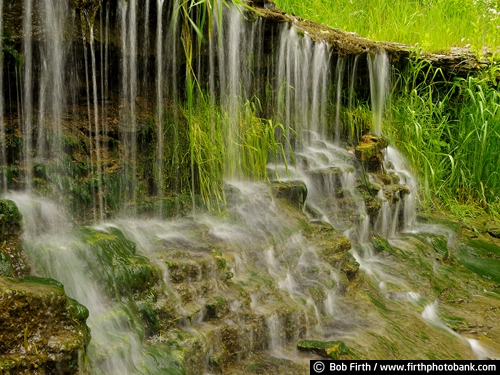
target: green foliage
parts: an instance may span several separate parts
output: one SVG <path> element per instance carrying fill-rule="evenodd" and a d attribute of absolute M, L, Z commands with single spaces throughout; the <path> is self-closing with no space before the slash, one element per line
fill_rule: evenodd
<path fill-rule="evenodd" d="M 282 125 L 271 120 L 258 118 L 256 104 L 249 101 L 245 102 L 242 106 L 236 123 L 229 119 L 228 113 L 219 106 L 211 102 L 209 96 L 201 92 L 197 94 L 196 104 L 196 110 L 190 113 L 188 102 L 183 106 L 182 113 L 189 122 L 189 139 L 190 155 L 192 162 L 192 189 L 196 194 L 200 194 L 206 207 L 210 210 L 221 210 L 225 203 L 224 187 L 223 182 L 225 177 L 235 177 L 259 181 L 268 181 L 267 167 L 271 160 L 276 161 L 285 157 L 285 148 L 282 142 L 277 139 L 277 134 L 283 132 Z M 227 136 L 230 131 L 236 132 L 231 137 Z M 236 153 L 238 159 L 233 158 Z M 236 129 L 227 129 L 232 126 Z"/>
<path fill-rule="evenodd" d="M 13 47 L 14 42 L 13 44 L 11 37 L 9 36 L 2 36 L 2 59 L 5 59 L 5 53 L 9 54 L 14 59 L 14 63 L 16 67 L 20 70 L 21 70 L 24 64 L 24 57 L 22 53 L 21 53 Z"/>
<path fill-rule="evenodd" d="M 475 273 L 483 279 L 490 280 L 497 284 L 500 283 L 500 248 L 494 245 L 479 240 L 475 240 L 465 244 L 461 244 L 458 250 L 457 256 L 459 263 Z"/>
<path fill-rule="evenodd" d="M 343 118 L 344 130 L 348 140 L 351 145 L 357 145 L 362 135 L 369 133 L 373 119 L 373 116 L 368 104 L 360 102 L 355 106 L 351 107 L 353 108 L 344 109 L 343 114 Z"/>
<path fill-rule="evenodd" d="M 470 45 L 478 52 L 484 45 L 495 49 L 500 43 L 500 3 L 496 0 L 407 0 L 403 1 L 383 0 L 365 0 L 361 1 L 333 0 L 311 0 L 307 1 L 289 0 L 275 0 L 276 5 L 290 13 L 330 26 L 357 33 L 362 36 L 372 39 L 399 42 L 414 46 L 418 45 L 431 51 L 447 50 L 452 46 L 464 47 Z"/>
<path fill-rule="evenodd" d="M 421 194 L 423 205 L 444 204 L 460 217 L 474 217 L 485 211 L 494 217 L 498 216 L 500 184 L 498 165 L 500 154 L 498 139 L 500 135 L 500 93 L 497 88 L 497 78 L 500 74 L 500 68 L 494 65 L 480 74 L 463 79 L 458 78 L 450 82 L 445 82 L 439 70 L 422 62 L 411 62 L 407 71 L 401 74 L 397 86 L 405 89 L 395 93 L 392 105 L 392 123 L 385 133 L 392 135 L 392 140 L 396 147 L 405 153 L 419 176 L 423 187 Z"/>

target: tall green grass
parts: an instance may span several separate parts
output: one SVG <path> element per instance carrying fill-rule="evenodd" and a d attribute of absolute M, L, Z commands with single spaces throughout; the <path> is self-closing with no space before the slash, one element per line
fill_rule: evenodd
<path fill-rule="evenodd" d="M 209 93 L 200 92 L 196 101 L 196 111 L 193 111 L 188 102 L 184 103 L 181 108 L 183 116 L 189 124 L 189 151 L 184 151 L 184 157 L 190 159 L 191 171 L 191 192 L 200 195 L 207 209 L 214 211 L 222 211 L 225 205 L 224 180 L 229 169 L 228 165 L 236 162 L 237 178 L 255 181 L 269 181 L 268 166 L 274 161 L 283 160 L 285 153 L 285 145 L 275 135 L 283 131 L 283 126 L 270 120 L 257 117 L 256 103 L 248 101 L 243 104 L 237 120 L 238 130 L 235 139 L 230 140 L 225 129 L 226 125 L 233 122 L 229 120 L 228 114 L 222 107 L 211 102 Z M 236 148 L 239 160 L 232 160 L 232 153 L 228 152 L 228 148 Z M 228 145 L 229 140 L 234 143 Z"/>
<path fill-rule="evenodd" d="M 500 75 L 500 68 L 493 65 L 486 71 L 474 76 L 449 82 L 444 81 L 440 71 L 433 68 L 422 61 L 414 60 L 398 78 L 398 91 L 393 93 L 391 112 L 392 120 L 386 124 L 385 133 L 390 135 L 394 144 L 406 154 L 419 177 L 422 185 L 421 202 L 424 207 L 434 207 L 442 204 L 459 216 L 470 217 L 486 214 L 497 219 L 500 211 L 500 93 L 496 77 Z"/>
<path fill-rule="evenodd" d="M 232 118 L 212 96 L 206 93 L 204 86 L 196 75 L 193 65 L 195 55 L 201 55 L 201 50 L 208 39 L 213 38 L 211 25 L 215 22 L 222 23 L 222 8 L 234 3 L 241 9 L 249 9 L 247 4 L 241 0 L 180 0 L 175 10 L 175 16 L 179 19 L 180 31 L 185 61 L 185 79 L 184 83 L 185 101 L 181 103 L 182 111 L 188 126 L 189 151 L 184 156 L 189 159 L 191 177 L 190 182 L 194 208 L 195 194 L 200 194 L 208 209 L 219 211 L 224 207 L 225 201 L 223 181 L 225 177 L 268 181 L 267 168 L 270 158 L 277 159 L 285 153 L 282 138 L 279 142 L 275 134 L 282 133 L 282 125 L 269 120 L 257 117 L 257 108 L 260 104 L 257 100 L 249 101 L 233 98 L 233 100 L 239 100 L 239 113 Z M 221 41 L 210 40 L 211 43 L 217 43 Z"/>
<path fill-rule="evenodd" d="M 286 11 L 310 20 L 352 32 L 373 40 L 398 42 L 413 46 L 417 45 L 428 51 L 446 51 L 453 46 L 464 47 L 469 45 L 478 52 L 484 45 L 496 50 L 500 44 L 500 2 L 496 0 L 406 0 L 402 1 L 382 0 L 275 0 L 276 5 Z"/>

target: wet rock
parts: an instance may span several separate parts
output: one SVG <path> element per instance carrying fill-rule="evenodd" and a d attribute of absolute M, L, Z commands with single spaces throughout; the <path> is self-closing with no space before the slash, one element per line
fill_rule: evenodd
<path fill-rule="evenodd" d="M 342 178 L 343 170 L 338 167 L 328 167 L 330 168 L 318 169 L 309 171 L 308 175 L 313 179 L 315 188 L 321 189 L 323 191 L 334 191 L 336 196 L 338 197 L 343 194 L 341 193 L 342 185 Z"/>
<path fill-rule="evenodd" d="M 21 240 L 20 238 L 22 217 L 17 207 L 13 201 L 9 200 L 0 200 L 0 276 L 17 277 L 29 274 L 30 268 L 22 252 Z"/>
<path fill-rule="evenodd" d="M 360 265 L 355 259 L 352 254 L 348 253 L 346 253 L 343 261 L 341 267 L 341 271 L 346 275 L 349 280 L 353 279 L 357 274 L 358 271 L 360 267 Z"/>
<path fill-rule="evenodd" d="M 2 252 L 0 252 L 0 276 L 12 277 L 13 275 L 13 270 L 12 265 L 8 257 Z"/>
<path fill-rule="evenodd" d="M 317 246 L 317 251 L 320 258 L 331 265 L 336 268 L 347 260 L 347 253 L 351 248 L 350 241 L 344 236 L 338 232 L 329 224 L 325 222 L 316 220 L 310 222 L 309 227 L 304 230 L 304 236 L 314 244 Z M 345 269 L 347 271 L 352 275 L 352 273 L 356 267 L 349 259 L 348 262 L 351 262 L 352 268 L 346 264 Z"/>
<path fill-rule="evenodd" d="M 397 184 L 390 184 L 383 187 L 384 196 L 390 204 L 396 203 L 398 201 L 402 198 L 403 194 L 410 194 L 410 190 L 405 186 Z"/>
<path fill-rule="evenodd" d="M 61 284 L 54 280 L 32 277 L 27 277 L 20 279 L 13 279 L 0 277 L 0 324 L 2 328 L 0 332 L 0 373 L 31 374 L 57 373 L 62 374 L 71 374 L 77 369 L 79 352 L 83 352 L 90 339 L 90 333 L 86 323 L 88 316 L 88 310 L 77 302 L 67 297 Z"/>
<path fill-rule="evenodd" d="M 0 239 L 9 236 L 16 236 L 20 235 L 21 231 L 21 227 L 22 217 L 17 207 L 13 201 L 9 200 L 0 200 Z"/>
<path fill-rule="evenodd" d="M 388 142 L 386 138 L 382 136 L 368 134 L 361 137 L 361 139 L 357 146 L 356 145 L 355 154 L 356 158 L 363 164 L 367 172 L 382 172 L 383 170 L 384 155 L 380 152 L 388 146 Z"/>
<path fill-rule="evenodd" d="M 110 297 L 115 298 L 129 295 L 135 292 L 146 292 L 160 280 L 161 273 L 158 267 L 150 262 L 148 258 L 137 253 L 136 244 L 125 238 L 122 232 L 116 228 L 108 228 L 107 231 L 101 231 L 90 228 L 83 228 L 82 232 L 83 240 L 89 245 L 90 249 L 86 248 L 82 248 L 80 252 L 82 257 L 88 264 L 89 271 L 93 273 L 96 280 L 100 282 Z M 96 262 L 101 265 L 96 268 Z"/>
<path fill-rule="evenodd" d="M 374 235 L 371 239 L 371 243 L 376 251 L 381 252 L 386 252 L 392 254 L 394 254 L 394 250 L 390 244 L 389 243 L 387 239 L 379 235 Z"/>
<path fill-rule="evenodd" d="M 346 356 L 350 354 L 349 348 L 341 341 L 328 341 L 302 340 L 297 343 L 297 348 L 302 351 L 308 351 L 321 356 L 330 358 L 336 360 Z"/>
<path fill-rule="evenodd" d="M 248 358 L 229 364 L 228 368 L 224 369 L 223 375 L 242 375 L 240 374 L 252 375 L 273 374 L 288 375 L 309 374 L 309 363 L 306 364 L 298 363 L 289 359 L 281 358 L 270 356 L 268 352 L 258 352 L 254 353 L 251 353 Z"/>
<path fill-rule="evenodd" d="M 491 228 L 487 228 L 487 233 L 493 237 L 498 238 L 500 239 L 500 227 L 489 227 Z"/>
<path fill-rule="evenodd" d="M 289 182 L 277 182 L 273 183 L 272 187 L 273 191 L 273 195 L 277 198 L 286 200 L 292 207 L 295 207 L 302 211 L 306 200 L 307 194 L 307 187 L 303 181 L 291 181 Z"/>

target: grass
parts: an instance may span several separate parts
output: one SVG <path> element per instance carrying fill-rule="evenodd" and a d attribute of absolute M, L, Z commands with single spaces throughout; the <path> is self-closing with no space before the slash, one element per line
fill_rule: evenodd
<path fill-rule="evenodd" d="M 452 214 L 472 223 L 477 217 L 486 215 L 496 221 L 500 218 L 500 182 L 498 164 L 500 157 L 500 147 L 498 140 L 500 133 L 500 94 L 496 77 L 500 75 L 500 67 L 494 65 L 477 75 L 446 82 L 439 69 L 434 69 L 422 62 L 411 62 L 406 71 L 400 74 L 396 86 L 403 89 L 393 93 L 390 124 L 386 124 L 385 134 L 391 134 L 393 143 L 407 156 L 422 184 L 421 201 L 423 207 L 445 206 Z"/>
<path fill-rule="evenodd" d="M 356 33 L 364 37 L 375 40 L 397 42 L 413 46 L 419 46 L 430 52 L 446 51 L 453 46 L 462 47 L 471 46 L 475 51 L 480 51 L 482 47 L 497 48 L 500 44 L 500 2 L 496 0 L 407 0 L 403 1 L 383 0 L 364 0 L 360 1 L 346 0 L 275 0 L 276 5 L 286 11 L 310 20 L 337 28 Z"/>
<path fill-rule="evenodd" d="M 218 105 L 213 105 L 210 100 L 210 95 L 199 92 L 196 101 L 196 111 L 190 110 L 188 102 L 182 105 L 182 113 L 189 123 L 189 152 L 183 154 L 191 159 L 191 191 L 201 196 L 207 208 L 214 211 L 220 211 L 225 203 L 224 187 L 223 182 L 225 178 L 236 178 L 257 181 L 269 181 L 267 168 L 269 163 L 284 159 L 285 149 L 283 142 L 287 139 L 278 140 L 276 134 L 282 133 L 282 125 L 271 120 L 260 118 L 256 115 L 257 110 L 254 102 L 247 101 L 242 105 L 236 124 L 229 117 L 227 112 Z M 236 125 L 237 130 L 232 137 L 228 137 L 228 132 L 235 130 L 227 128 L 232 125 Z M 240 156 L 236 161 L 233 157 L 234 153 Z"/>

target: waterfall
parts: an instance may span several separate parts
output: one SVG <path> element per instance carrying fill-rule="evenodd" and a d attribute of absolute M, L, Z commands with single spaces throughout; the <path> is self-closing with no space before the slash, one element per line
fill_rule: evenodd
<path fill-rule="evenodd" d="M 156 37 L 156 104 L 157 138 L 157 159 L 156 163 L 157 169 L 157 177 L 156 181 L 157 187 L 157 194 L 160 200 L 163 198 L 164 190 L 164 181 L 163 177 L 164 169 L 163 164 L 164 142 L 163 136 L 164 120 L 163 106 L 164 98 L 163 89 L 164 91 L 164 66 L 163 61 L 164 55 L 163 32 L 163 8 L 164 0 L 157 0 L 157 14 Z M 160 214 L 163 208 L 161 205 Z"/>
<path fill-rule="evenodd" d="M 24 161 L 26 177 L 26 186 L 28 191 L 31 190 L 32 180 L 33 159 L 31 154 L 33 146 L 32 138 L 33 120 L 33 66 L 32 29 L 32 17 L 33 5 L 32 0 L 27 0 L 25 4 L 23 22 L 23 30 L 25 37 L 23 43 L 24 66 L 23 67 L 23 90 L 22 121 L 23 125 L 22 130 L 24 137 Z"/>
<path fill-rule="evenodd" d="M 122 111 L 122 124 L 123 140 L 125 152 L 125 159 L 131 161 L 125 165 L 124 177 L 126 201 L 131 201 L 135 202 L 137 199 L 137 167 L 136 163 L 137 159 L 137 135 L 136 102 L 138 83 L 137 70 L 138 72 L 137 29 L 136 1 L 120 2 L 119 10 L 121 14 L 121 30 L 123 57 L 122 62 L 121 95 L 124 100 L 124 107 Z"/>
<path fill-rule="evenodd" d="M 342 93 L 343 80 L 344 72 L 344 59 L 339 57 L 337 61 L 336 72 L 336 105 L 335 128 L 335 143 L 338 144 L 340 143 L 340 136 L 342 131 L 342 127 L 340 116 Z"/>
<path fill-rule="evenodd" d="M 3 80 L 4 72 L 4 60 L 3 57 L 0 61 L 0 158 L 1 180 L 1 187 L 3 192 L 7 191 L 7 166 L 6 143 L 5 129 L 4 116 L 4 84 Z M 3 0 L 0 0 L 0 50 L 3 51 Z"/>
<path fill-rule="evenodd" d="M 377 135 L 382 135 L 382 126 L 384 110 L 386 105 L 386 101 L 389 95 L 390 90 L 389 71 L 390 66 L 388 56 L 384 50 L 380 52 L 376 53 L 374 57 L 368 54 L 368 64 L 370 79 L 370 85 L 371 101 L 373 117 L 373 121 L 372 132 Z"/>
<path fill-rule="evenodd" d="M 91 54 L 91 62 L 92 84 L 93 112 L 94 118 L 93 120 L 94 126 L 93 130 L 94 134 L 94 141 L 96 152 L 96 162 L 97 184 L 97 199 L 98 205 L 97 207 L 99 220 L 103 220 L 104 216 L 104 204 L 102 174 L 101 136 L 101 125 L 99 121 L 98 96 L 97 91 L 97 79 L 96 77 L 97 73 L 94 40 L 94 26 L 89 22 L 90 37 L 89 42 Z"/>
<path fill-rule="evenodd" d="M 309 37 L 301 37 L 294 26 L 284 25 L 281 30 L 278 56 L 276 64 L 276 79 L 275 92 L 277 93 L 275 105 L 278 121 L 285 125 L 286 133 L 286 139 L 299 150 L 303 147 L 297 139 L 302 137 L 306 145 L 312 144 L 316 134 L 323 138 L 327 133 L 328 84 L 330 79 L 330 52 L 327 43 L 313 43 Z"/>
<path fill-rule="evenodd" d="M 35 1 L 24 0 L 22 52 L 25 60 L 21 72 L 15 67 L 16 96 L 7 115 L 6 79 L 15 75 L 0 63 L 0 166 L 2 170 L 2 191 L 18 205 L 23 216 L 23 241 L 35 274 L 57 279 L 64 284 L 66 293 L 90 309 L 88 324 L 92 331 L 88 370 L 94 374 L 180 373 L 179 360 L 194 373 L 215 371 L 256 351 L 291 362 L 300 361 L 295 344 L 300 339 L 325 340 L 349 339 L 383 320 L 350 307 L 370 301 L 376 307 L 395 302 L 380 315 L 408 308 L 413 318 L 424 293 L 387 270 L 391 263 L 373 243 L 375 238 L 395 242 L 401 234 L 415 234 L 417 185 L 403 156 L 391 145 L 384 150 L 382 171 L 392 183 L 384 185 L 364 169 L 354 150 L 357 135 L 344 110 L 354 110 L 355 100 L 370 101 L 373 120 L 371 132 L 382 137 L 390 85 L 390 63 L 386 52 L 338 57 L 328 44 L 287 21 L 276 26 L 238 6 L 215 2 L 211 20 L 202 26 L 209 35 L 200 38 L 194 25 L 203 15 L 200 9 L 189 9 L 191 20 L 182 19 L 182 1 L 134 0 L 102 3 L 98 19 L 85 9 L 72 9 L 65 1 L 44 0 L 40 15 Z M 208 160 L 190 160 L 194 131 L 186 111 L 186 74 L 194 80 L 196 93 L 189 104 L 194 112 L 206 96 L 210 114 L 193 120 L 206 121 L 207 137 L 213 144 L 220 129 L 224 143 L 216 156 L 223 159 L 216 184 L 224 185 L 223 214 L 194 209 L 202 175 L 198 172 Z M 247 124 L 253 120 L 259 130 L 270 122 L 277 125 L 270 136 L 284 147 L 282 155 L 264 141 L 261 153 L 268 153 L 268 171 L 278 171 L 273 181 L 251 181 L 243 167 L 246 149 Z M 132 268 L 143 266 L 150 272 L 143 289 L 116 293 L 117 273 L 123 263 Z M 126 260 L 113 258 L 112 267 L 99 261 L 117 238 L 132 250 Z M 21 150 L 7 149 L 7 123 L 12 127 L 19 121 Z M 361 70 L 369 70 L 370 98 L 356 97 Z M 305 201 L 277 197 L 278 188 L 298 187 Z M 23 170 L 25 186 L 7 176 L 8 163 Z M 80 12 L 82 25 L 74 40 L 65 34 Z M 183 55 L 183 45 L 187 51 L 186 26 L 191 32 L 192 56 Z M 435 322 L 432 305 L 416 318 Z M 0 32 L 4 29 L 5 5 L 0 1 Z M 366 275 L 366 288 L 362 290 L 358 269 Z M 351 298 L 359 289 L 363 293 L 362 303 Z M 37 192 L 53 196 L 53 201 L 36 197 Z M 192 207 L 180 199 L 191 193 Z M 9 193 L 9 184 L 26 192 Z M 143 275 L 134 274 L 134 281 L 140 282 Z M 0 48 L 7 42 L 0 34 Z"/>
<path fill-rule="evenodd" d="M 47 19 L 43 22 L 46 28 L 41 54 L 42 62 L 42 70 L 40 80 L 40 87 L 38 117 L 38 154 L 39 158 L 51 158 L 60 156 L 61 148 L 62 126 L 61 121 L 65 105 L 64 94 L 64 77 L 63 73 L 67 55 L 63 48 L 62 32 L 63 28 L 63 22 L 68 12 L 67 4 L 63 2 L 55 0 L 45 0 L 44 13 Z"/>

